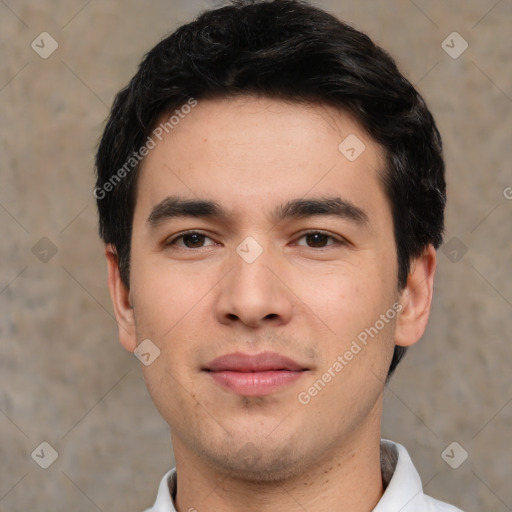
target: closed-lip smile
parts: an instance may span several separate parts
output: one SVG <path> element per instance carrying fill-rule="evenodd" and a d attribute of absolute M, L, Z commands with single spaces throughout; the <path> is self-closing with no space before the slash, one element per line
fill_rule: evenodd
<path fill-rule="evenodd" d="M 268 351 L 253 355 L 240 352 L 236 352 L 217 357 L 204 367 L 203 371 L 208 373 L 215 382 L 225 388 L 240 395 L 249 396 L 262 396 L 270 394 L 297 380 L 310 369 L 285 356 L 274 352 Z"/>

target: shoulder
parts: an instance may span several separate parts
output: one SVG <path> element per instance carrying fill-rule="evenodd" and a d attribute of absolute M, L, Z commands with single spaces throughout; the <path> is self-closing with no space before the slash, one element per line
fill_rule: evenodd
<path fill-rule="evenodd" d="M 428 512 L 463 512 L 462 510 L 454 506 L 444 502 L 442 502 L 427 495 L 423 494 L 422 499 L 421 505 L 422 507 L 421 511 Z"/>
<path fill-rule="evenodd" d="M 176 469 L 172 468 L 164 474 L 159 485 L 156 500 L 153 506 L 145 510 L 144 512 L 176 512 L 175 509 L 172 496 L 174 492 L 176 484 Z"/>
<path fill-rule="evenodd" d="M 429 496 L 424 493 L 421 479 L 405 447 L 399 444 L 386 440 L 381 440 L 381 461 L 383 465 L 383 477 L 387 476 L 387 486 L 381 500 L 373 512 L 392 512 L 398 510 L 405 512 L 462 512 L 461 510 L 451 505 L 444 503 Z"/>

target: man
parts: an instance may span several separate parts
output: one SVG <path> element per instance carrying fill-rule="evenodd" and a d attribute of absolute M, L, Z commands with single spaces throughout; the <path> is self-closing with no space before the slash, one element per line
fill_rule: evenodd
<path fill-rule="evenodd" d="M 442 240 L 445 186 L 440 134 L 422 98 L 399 72 L 391 58 L 362 34 L 319 9 L 294 0 L 268 2 L 239 2 L 207 13 L 179 29 L 149 52 L 129 85 L 118 94 L 98 150 L 96 194 L 108 268 L 108 281 L 123 347 L 139 356 L 148 389 L 157 408 L 170 427 L 176 467 L 164 475 L 152 511 L 286 511 L 417 512 L 458 510 L 424 495 L 418 475 L 404 447 L 379 438 L 384 386 L 405 351 L 422 336 L 430 312 L 437 250 Z"/>

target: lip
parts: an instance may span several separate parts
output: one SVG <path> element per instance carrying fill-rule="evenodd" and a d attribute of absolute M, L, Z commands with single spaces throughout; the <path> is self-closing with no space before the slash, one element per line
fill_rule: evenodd
<path fill-rule="evenodd" d="M 205 368 L 208 371 L 215 372 L 224 371 L 247 372 L 261 372 L 275 370 L 299 371 L 307 369 L 295 361 L 289 358 L 274 352 L 268 351 L 253 355 L 238 352 L 232 353 L 221 356 L 211 361 Z"/>
<path fill-rule="evenodd" d="M 263 352 L 259 354 L 252 355 L 236 352 L 219 357 L 211 361 L 203 370 L 210 375 L 215 382 L 224 388 L 241 395 L 248 396 L 264 396 L 275 392 L 299 379 L 309 369 L 291 359 L 274 352 Z"/>

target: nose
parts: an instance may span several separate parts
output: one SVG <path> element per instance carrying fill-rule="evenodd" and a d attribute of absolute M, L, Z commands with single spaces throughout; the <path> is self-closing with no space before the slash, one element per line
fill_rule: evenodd
<path fill-rule="evenodd" d="M 241 324 L 253 328 L 284 325 L 290 321 L 293 309 L 292 299 L 293 295 L 280 275 L 278 262 L 269 251 L 265 251 L 254 261 L 248 262 L 235 253 L 232 259 L 232 269 L 220 283 L 220 290 L 216 305 L 217 320 L 224 325 L 232 325 Z"/>

